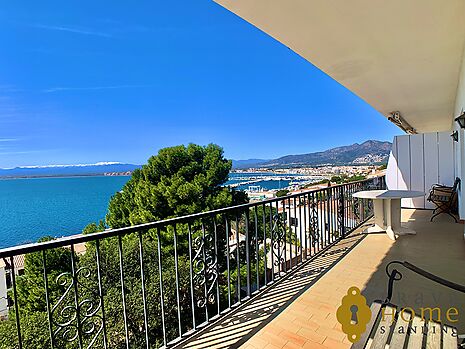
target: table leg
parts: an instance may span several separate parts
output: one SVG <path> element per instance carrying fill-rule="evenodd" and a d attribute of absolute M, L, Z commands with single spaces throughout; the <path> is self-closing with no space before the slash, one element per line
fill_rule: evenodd
<path fill-rule="evenodd" d="M 367 229 L 367 233 L 381 232 L 385 231 L 385 219 L 384 204 L 384 200 L 376 199 L 373 200 L 374 216 L 374 226 L 371 227 Z"/>
<path fill-rule="evenodd" d="M 410 229 L 401 226 L 401 199 L 390 199 L 385 201 L 386 232 L 387 234 L 392 240 L 395 240 L 397 236 L 406 235 L 414 235 L 417 233 Z"/>
<path fill-rule="evenodd" d="M 400 206 L 400 199 L 389 199 L 385 201 L 386 227 L 386 232 L 390 239 L 396 240 L 396 231 L 400 227 L 401 223 Z"/>

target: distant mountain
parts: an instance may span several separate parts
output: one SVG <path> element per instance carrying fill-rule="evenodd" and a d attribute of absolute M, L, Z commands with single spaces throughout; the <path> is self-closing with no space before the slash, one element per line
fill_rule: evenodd
<path fill-rule="evenodd" d="M 373 140 L 368 140 L 361 144 L 355 143 L 351 145 L 333 148 L 325 151 L 296 155 L 289 155 L 281 157 L 277 159 L 254 163 L 250 163 L 245 167 L 261 167 L 265 168 L 284 167 L 296 167 L 307 166 L 332 165 L 363 164 L 373 164 L 387 161 L 392 145 L 390 142 L 386 142 Z"/>
<path fill-rule="evenodd" d="M 294 167 L 328 165 L 363 164 L 372 164 L 386 162 L 392 145 L 390 142 L 385 142 L 373 140 L 369 140 L 361 144 L 355 143 L 351 145 L 334 148 L 325 151 L 296 155 L 288 155 L 272 160 L 258 159 L 236 160 L 232 161 L 234 169 L 243 169 L 255 167 L 271 168 L 280 167 Z M 87 176 L 131 172 L 140 167 L 140 165 L 128 164 L 113 162 L 102 162 L 93 164 L 56 165 L 36 166 L 27 166 L 5 169 L 0 169 L 0 178 L 27 177 L 50 177 L 73 176 Z"/>
<path fill-rule="evenodd" d="M 249 168 L 249 167 L 258 165 L 270 161 L 268 158 L 268 160 L 262 159 L 249 159 L 245 160 L 232 160 L 232 166 L 234 169 L 238 169 Z"/>
<path fill-rule="evenodd" d="M 118 173 L 131 172 L 136 169 L 141 167 L 140 165 L 117 163 L 119 162 L 99 162 L 101 163 L 89 164 L 59 165 L 31 166 L 27 166 L 4 169 L 0 169 L 0 177 L 49 177 L 72 176 L 80 176 L 101 175 L 107 173 Z"/>

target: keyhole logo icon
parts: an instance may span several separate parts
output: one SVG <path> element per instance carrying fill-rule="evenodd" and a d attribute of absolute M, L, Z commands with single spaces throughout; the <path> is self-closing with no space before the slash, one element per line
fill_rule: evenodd
<path fill-rule="evenodd" d="M 342 326 L 342 330 L 346 334 L 349 341 L 355 343 L 360 340 L 361 334 L 365 332 L 367 323 L 371 320 L 371 309 L 367 306 L 365 297 L 361 294 L 360 290 L 356 286 L 349 288 L 346 295 L 342 298 L 342 303 L 337 310 L 336 315 L 337 319 Z"/>
<path fill-rule="evenodd" d="M 351 322 L 355 324 L 359 323 L 358 322 L 357 314 L 358 308 L 358 306 L 354 304 L 350 308 L 352 315 Z"/>

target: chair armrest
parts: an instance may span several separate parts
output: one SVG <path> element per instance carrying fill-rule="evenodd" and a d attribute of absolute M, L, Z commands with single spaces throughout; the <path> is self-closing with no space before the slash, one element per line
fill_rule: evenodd
<path fill-rule="evenodd" d="M 446 190 L 435 188 L 430 193 L 430 197 L 431 195 L 440 196 L 444 196 L 446 197 L 453 196 L 455 192 L 453 191 Z"/>
<path fill-rule="evenodd" d="M 388 295 L 388 301 L 392 295 L 393 282 L 397 281 L 402 279 L 402 274 L 398 270 L 394 269 L 390 273 L 389 267 L 394 264 L 398 264 L 403 266 L 413 272 L 425 278 L 449 288 L 462 293 L 465 293 L 465 285 L 458 284 L 454 282 L 447 280 L 435 275 L 412 264 L 406 261 L 391 261 L 386 267 L 386 272 L 389 278 Z"/>
<path fill-rule="evenodd" d="M 447 287 L 463 293 L 465 293 L 465 285 L 458 284 L 442 278 L 422 269 L 404 260 L 403 264 L 406 268 L 430 280 L 440 284 Z"/>
<path fill-rule="evenodd" d="M 431 190 L 439 189 L 449 191 L 453 191 L 454 189 L 453 187 L 444 185 L 436 184 L 434 184 L 431 188 Z"/>

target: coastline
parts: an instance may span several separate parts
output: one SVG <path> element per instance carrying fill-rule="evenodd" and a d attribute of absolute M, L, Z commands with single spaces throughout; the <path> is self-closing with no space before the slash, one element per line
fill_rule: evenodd
<path fill-rule="evenodd" d="M 100 174 L 78 174 L 74 175 L 70 174 L 62 175 L 44 175 L 22 176 L 4 176 L 0 177 L 0 180 L 5 180 L 26 179 L 36 179 L 57 178 L 77 178 L 82 177 L 86 178 L 91 177 L 129 177 L 132 175 L 130 174 L 114 174 L 110 175 L 102 173 L 98 173 Z"/>

